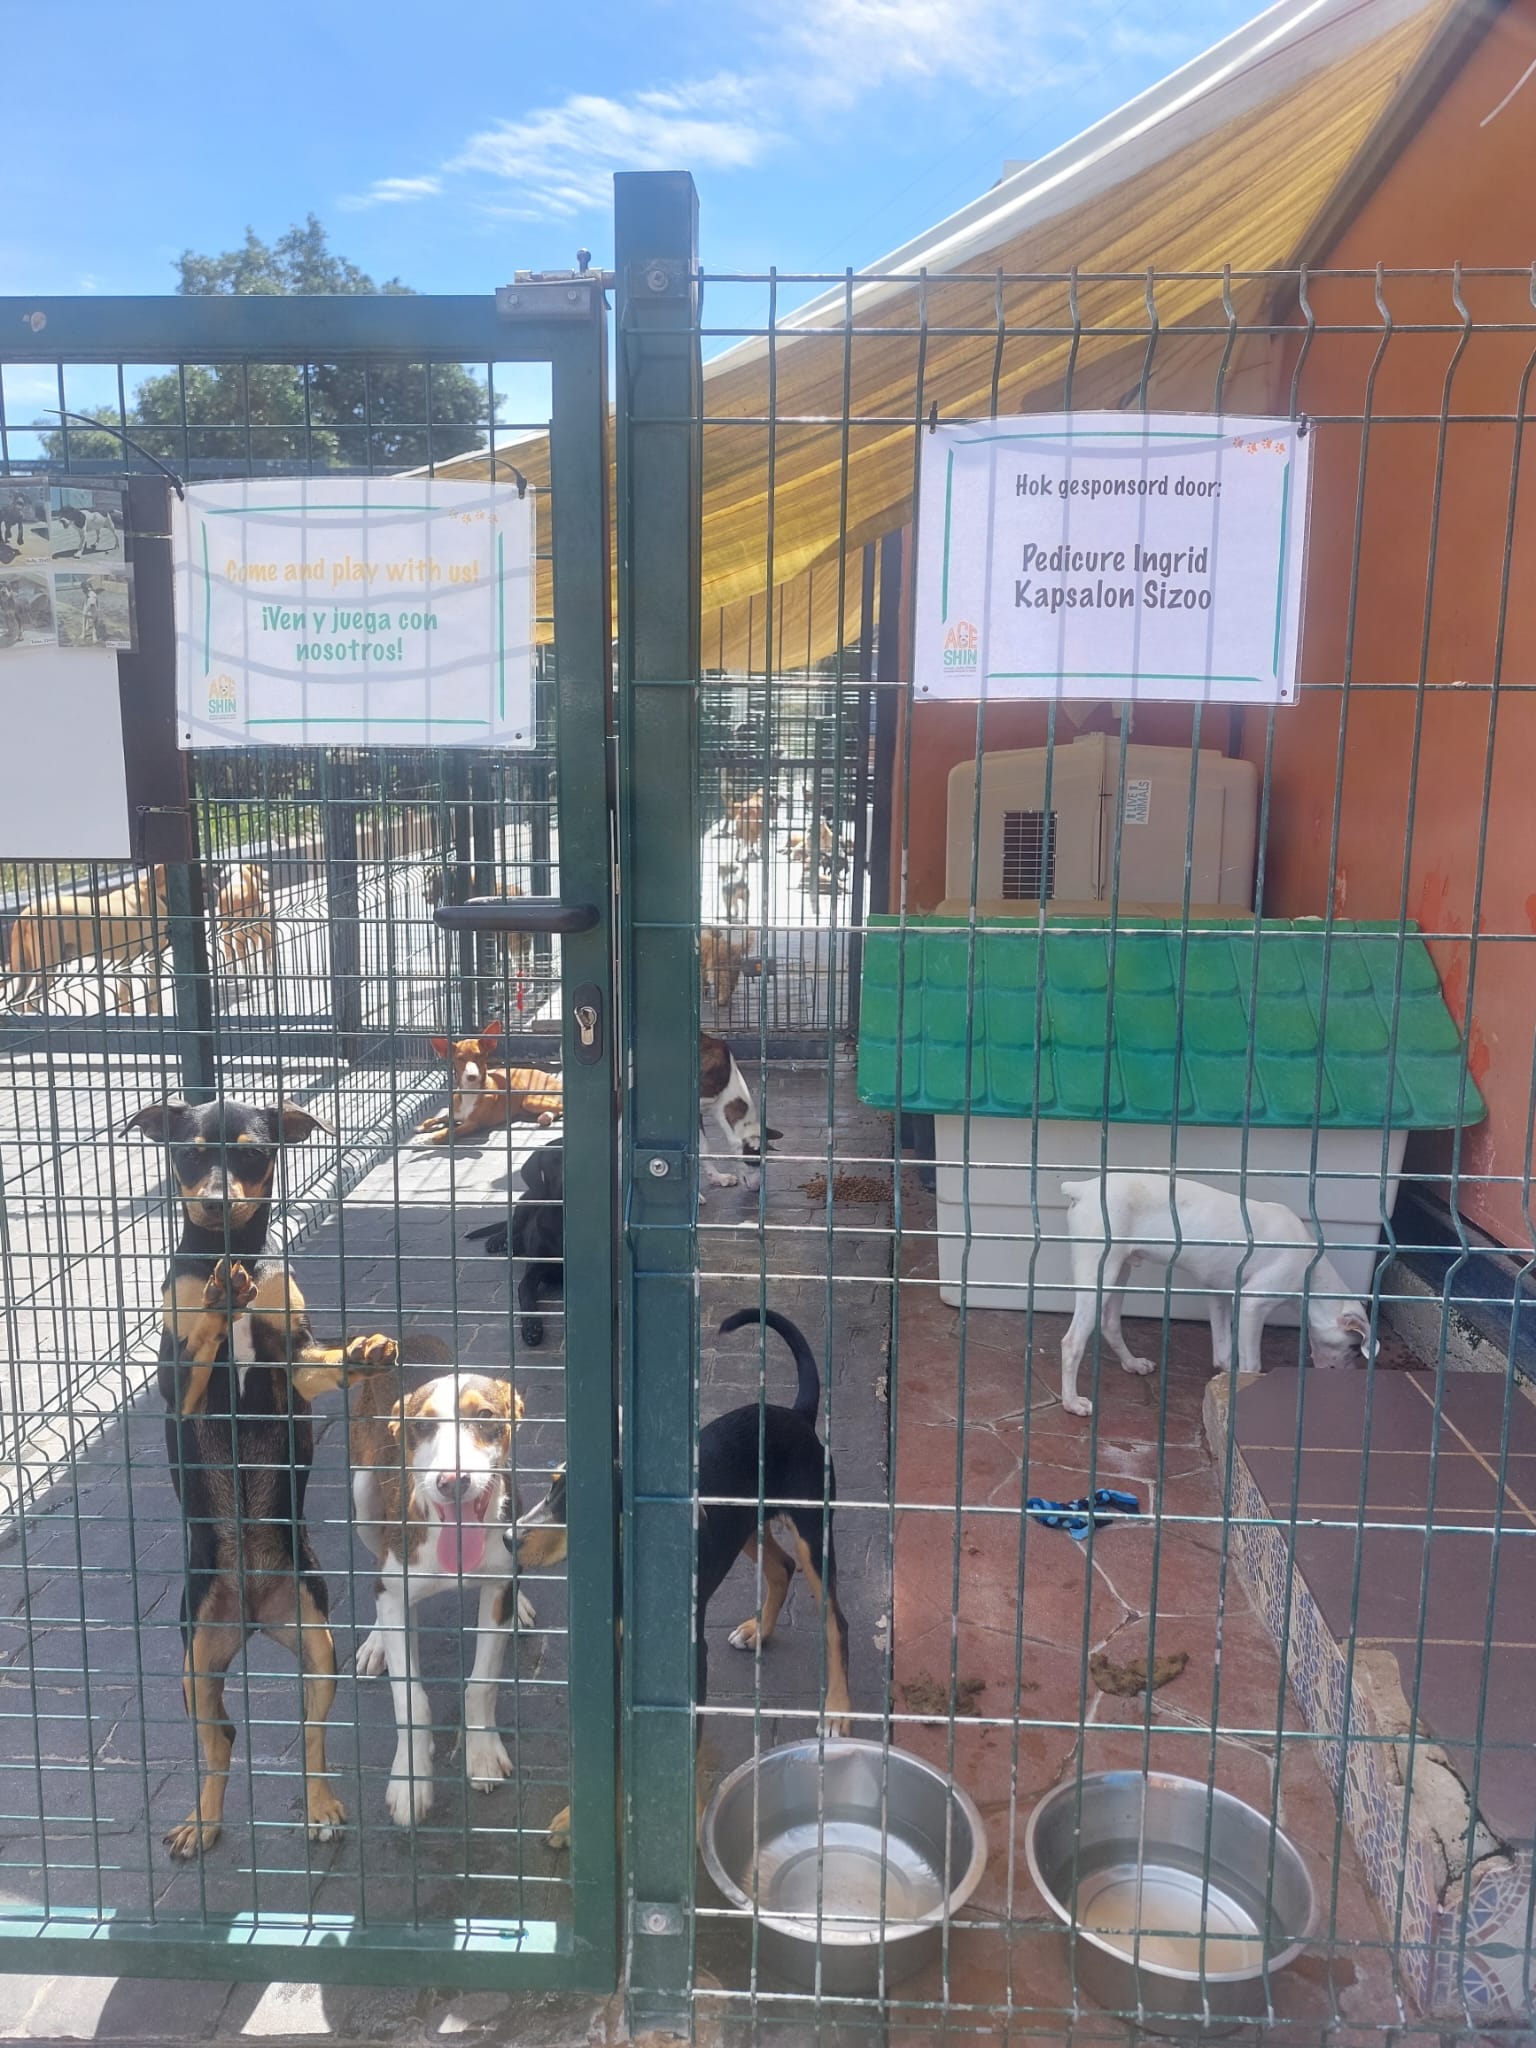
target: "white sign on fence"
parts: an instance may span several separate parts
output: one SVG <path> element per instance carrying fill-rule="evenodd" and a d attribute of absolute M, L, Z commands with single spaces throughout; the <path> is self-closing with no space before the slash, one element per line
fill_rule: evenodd
<path fill-rule="evenodd" d="M 532 747 L 533 743 L 535 497 L 519 497 L 514 486 L 404 478 L 263 480 L 191 486 L 173 524 L 180 745 L 184 748 L 264 744 Z"/>
<path fill-rule="evenodd" d="M 1305 422 L 1213 416 L 1075 413 L 941 426 L 922 437 L 914 676 L 918 699 L 1128 699 L 1250 704 L 1294 702 L 1297 688 L 1311 439 Z"/>

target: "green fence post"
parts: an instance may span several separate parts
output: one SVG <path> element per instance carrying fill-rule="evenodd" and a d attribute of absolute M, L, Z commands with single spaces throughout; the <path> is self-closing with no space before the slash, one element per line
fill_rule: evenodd
<path fill-rule="evenodd" d="M 688 2008 L 695 1851 L 692 1714 L 693 1443 L 697 1360 L 695 1300 L 699 989 L 696 939 L 699 899 L 699 834 L 697 824 L 701 486 L 699 452 L 700 363 L 697 294 L 697 197 L 687 173 L 634 173 L 615 176 L 617 435 L 619 551 L 619 768 L 621 959 L 630 1051 L 625 1170 L 628 1201 L 624 1431 L 626 1820 L 631 2026 L 680 2020 Z"/>
<path fill-rule="evenodd" d="M 612 689 L 607 366 L 607 326 L 601 293 L 594 292 L 590 312 L 552 355 L 551 482 L 555 633 L 559 647 L 558 786 L 560 893 L 565 903 L 597 905 L 603 914 L 592 930 L 567 934 L 561 940 L 565 1182 L 564 1210 L 567 1499 L 570 1533 L 568 1581 L 572 1844 L 570 1872 L 581 1981 L 606 1988 L 616 1984 L 619 1964 L 617 1798 L 617 1349 L 618 1195 L 613 968 L 610 743 Z M 590 1005 L 598 1011 L 598 1051 L 585 1047 L 575 1012 Z"/>

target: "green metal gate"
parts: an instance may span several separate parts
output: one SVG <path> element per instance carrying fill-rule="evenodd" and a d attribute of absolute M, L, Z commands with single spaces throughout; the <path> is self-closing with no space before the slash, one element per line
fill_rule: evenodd
<path fill-rule="evenodd" d="M 11 1817 L 0 1966 L 10 1970 L 608 1989 L 617 1973 L 615 1163 L 606 301 L 601 279 L 578 273 L 472 298 L 5 301 L 1 308 L 0 475 L 133 477 L 127 544 L 147 595 L 169 494 L 145 456 L 180 477 L 439 472 L 444 458 L 478 445 L 510 480 L 519 432 L 547 427 L 552 451 L 538 509 L 541 570 L 553 580 L 536 749 L 517 756 L 282 749 L 191 759 L 187 798 L 134 821 L 143 859 L 172 862 L 151 940 L 127 965 L 124 1007 L 109 963 L 74 959 L 0 1019 L 0 1267 L 9 1380 L 5 1415 L 7 1704 L 0 1716 L 0 1805 Z M 321 1331 L 434 1335 L 463 1369 L 510 1370 L 528 1412 L 513 1452 L 525 1499 L 568 1465 L 570 1573 L 531 1588 L 537 1620 L 516 1632 L 498 1706 L 511 1783 L 488 1799 L 467 1785 L 461 1755 L 440 1762 L 433 1815 L 402 1836 L 382 1804 L 392 1725 L 388 1689 L 349 1674 L 350 1651 L 368 1625 L 372 1574 L 350 1542 L 343 1422 L 323 1419 L 306 1514 L 328 1583 L 343 1679 L 328 1725 L 330 1770 L 350 1817 L 341 1846 L 310 1842 L 292 1819 L 301 1697 L 293 1660 L 254 1646 L 229 1683 L 237 1740 L 222 1844 L 177 1871 L 157 1839 L 197 1778 L 196 1746 L 178 1694 L 182 1527 L 169 1491 L 153 1370 L 162 1271 L 175 1228 L 159 1152 L 122 1133 L 135 1109 L 174 1096 L 305 1104 L 330 1132 L 286 1154 L 277 1213 L 282 1254 Z M 464 1232 L 500 1219 L 536 1131 L 505 1129 L 478 1155 L 410 1149 L 414 1125 L 443 1098 L 448 1068 L 430 1040 L 474 1032 L 496 1018 L 524 1061 L 564 1064 L 567 1255 L 582 1274 L 542 1351 L 522 1343 L 505 1262 L 486 1261 Z M 119 875 L 36 865 L 0 875 L 9 923 L 91 932 Z M 435 907 L 504 891 L 592 908 L 556 941 L 441 930 Z M 427 1606 L 418 1632 L 441 1752 L 460 1721 L 473 1611 L 440 1616 Z M 263 878 L 269 941 L 246 957 L 218 900 L 224 880 L 246 862 Z M 500 393 L 510 366 L 548 366 L 533 420 L 512 420 Z M 164 605 L 141 605 L 138 665 L 170 662 Z M 599 1012 L 601 1057 L 579 1061 L 569 990 Z M 570 1804 L 575 1845 L 568 1857 L 543 1846 L 552 1815 Z"/>

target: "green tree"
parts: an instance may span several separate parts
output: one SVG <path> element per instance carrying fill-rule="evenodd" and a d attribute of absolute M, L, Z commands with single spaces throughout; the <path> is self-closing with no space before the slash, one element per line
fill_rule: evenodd
<path fill-rule="evenodd" d="M 299 365 L 250 363 L 188 366 L 148 377 L 140 384 L 121 425 L 166 465 L 191 475 L 414 468 L 485 446 L 490 406 L 485 382 L 459 365 L 352 359 Z M 189 296 L 280 295 L 412 295 L 397 277 L 379 283 L 331 249 L 324 226 L 312 214 L 269 246 L 248 229 L 241 247 L 214 256 L 187 251 L 178 259 L 178 293 Z M 74 428 L 68 436 L 68 460 L 74 466 L 121 457 L 117 441 Z M 51 459 L 65 460 L 65 436 L 47 436 Z M 115 412 L 98 409 L 93 417 L 119 425 Z"/>

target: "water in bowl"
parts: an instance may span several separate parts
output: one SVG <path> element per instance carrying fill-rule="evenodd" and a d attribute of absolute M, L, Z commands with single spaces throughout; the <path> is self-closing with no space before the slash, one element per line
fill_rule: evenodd
<path fill-rule="evenodd" d="M 797 1825 L 761 1842 L 757 1869 L 760 1910 L 779 1916 L 802 1916 L 814 1922 L 819 1907 L 826 1928 L 840 1922 L 848 1933 L 914 1919 L 940 1907 L 945 1895 L 944 1875 L 933 1867 L 919 1846 L 877 1826 L 844 1818 Z"/>
<path fill-rule="evenodd" d="M 1205 1884 L 1199 1875 L 1170 1864 L 1114 1863 L 1081 1880 L 1077 1890 L 1074 1916 L 1078 1926 L 1148 1968 L 1213 1975 L 1261 1968 L 1266 1954 L 1262 1925 L 1237 1897 L 1216 1883 Z"/>

